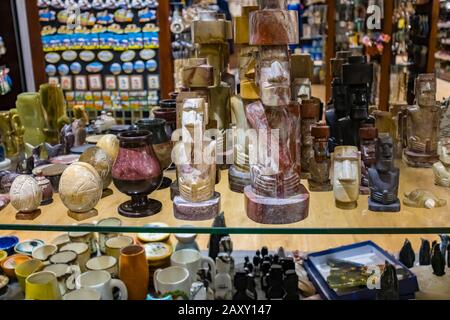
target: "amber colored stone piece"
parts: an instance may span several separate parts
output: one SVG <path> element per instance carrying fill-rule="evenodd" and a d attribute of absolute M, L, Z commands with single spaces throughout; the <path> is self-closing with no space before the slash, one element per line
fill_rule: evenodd
<path fill-rule="evenodd" d="M 253 45 L 264 46 L 281 45 L 298 44 L 299 40 L 298 18 L 298 14 L 296 11 L 280 10 L 261 10 L 250 13 L 250 44 Z"/>

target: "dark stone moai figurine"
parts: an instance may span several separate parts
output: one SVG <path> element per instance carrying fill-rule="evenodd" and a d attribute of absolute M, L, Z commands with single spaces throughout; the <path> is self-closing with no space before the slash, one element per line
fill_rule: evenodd
<path fill-rule="evenodd" d="M 299 280 L 295 270 L 289 270 L 284 273 L 284 281 L 283 279 L 284 287 L 286 294 L 283 300 L 298 300 L 300 299 L 298 287 L 298 282 Z"/>
<path fill-rule="evenodd" d="M 415 254 L 413 250 L 412 246 L 409 240 L 407 239 L 406 239 L 402 248 L 399 254 L 399 261 L 404 264 L 407 268 L 411 268 L 414 266 L 415 258 Z"/>
<path fill-rule="evenodd" d="M 283 271 L 281 266 L 275 264 L 271 266 L 269 274 L 267 294 L 266 296 L 268 300 L 280 300 L 285 298 L 286 294 L 286 292 L 283 285 Z"/>
<path fill-rule="evenodd" d="M 361 177 L 360 194 L 367 195 L 370 193 L 369 184 L 369 169 L 376 164 L 377 160 L 378 129 L 374 127 L 369 126 L 360 128 L 359 136 L 360 135 L 361 166 Z"/>
<path fill-rule="evenodd" d="M 399 300 L 399 284 L 396 270 L 395 266 L 386 261 L 384 269 L 380 279 L 380 288 L 377 292 L 377 300 Z"/>
<path fill-rule="evenodd" d="M 419 264 L 422 265 L 430 265 L 431 263 L 431 248 L 430 243 L 429 241 L 425 239 L 421 239 L 421 245 L 419 253 Z"/>
<path fill-rule="evenodd" d="M 314 156 L 311 160 L 309 169 L 310 173 L 310 177 L 308 180 L 310 191 L 331 191 L 333 188 L 330 178 L 330 172 L 331 162 L 328 151 L 328 140 L 330 132 L 330 128 L 323 123 L 319 122 L 311 127 L 311 134 L 313 138 L 313 144 Z"/>
<path fill-rule="evenodd" d="M 443 254 L 442 253 L 438 244 L 435 244 L 432 249 L 431 265 L 432 265 L 433 270 L 433 274 L 440 277 L 445 275 L 445 259 Z"/>
<path fill-rule="evenodd" d="M 369 185 L 370 191 L 369 206 L 369 210 L 381 212 L 399 212 L 401 207 L 398 195 L 400 169 L 394 166 L 394 144 L 392 139 L 389 135 L 381 134 L 378 140 L 377 147 L 377 158 L 376 165 L 373 167 L 368 169 L 369 175 Z"/>

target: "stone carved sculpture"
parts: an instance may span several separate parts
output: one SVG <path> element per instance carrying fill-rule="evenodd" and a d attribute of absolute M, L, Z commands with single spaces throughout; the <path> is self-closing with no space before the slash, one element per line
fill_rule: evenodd
<path fill-rule="evenodd" d="M 45 119 L 44 110 L 41 103 L 40 95 L 37 93 L 21 93 L 17 98 L 16 105 L 18 114 L 25 129 L 24 136 L 24 142 L 35 146 L 44 143 L 46 138 L 44 131 L 44 128 L 46 128 L 46 124 Z"/>
<path fill-rule="evenodd" d="M 303 99 L 311 99 L 312 95 L 312 85 L 311 80 L 313 76 L 313 61 L 309 54 L 302 54 L 295 53 L 291 55 L 291 97 L 292 101 L 296 101 L 302 103 Z"/>
<path fill-rule="evenodd" d="M 406 139 L 407 147 L 403 154 L 403 159 L 408 166 L 415 167 L 430 167 L 440 159 L 437 152 L 440 125 L 442 110 L 436 100 L 436 79 L 434 74 L 421 74 L 416 78 L 415 89 L 416 98 L 414 106 L 408 106 L 404 114 L 406 125 Z"/>
<path fill-rule="evenodd" d="M 369 117 L 369 107 L 373 75 L 373 64 L 367 62 L 365 56 L 351 56 L 347 58 L 347 62 L 343 61 L 336 62 L 336 68 L 342 69 L 336 73 L 341 74 L 341 78 L 336 77 L 333 81 L 333 109 L 329 110 L 326 115 L 327 123 L 331 128 L 330 151 L 334 150 L 334 147 L 338 145 L 355 146 L 359 146 L 359 129 L 366 124 L 376 122 L 373 118 Z"/>
<path fill-rule="evenodd" d="M 320 112 L 320 100 L 318 101 L 314 99 L 303 99 L 301 105 L 300 109 L 301 119 L 301 166 L 302 178 L 306 179 L 310 177 L 310 164 L 314 156 L 313 142 L 313 138 L 311 134 L 311 127 L 319 120 Z"/>
<path fill-rule="evenodd" d="M 86 128 L 89 123 L 89 119 L 84 106 L 80 105 L 73 106 L 74 121 L 70 124 L 66 124 L 61 130 L 60 137 L 60 143 L 64 145 L 65 153 L 68 154 L 70 153 L 72 148 L 82 146 L 86 143 L 86 139 L 87 135 Z"/>
<path fill-rule="evenodd" d="M 59 190 L 61 200 L 65 206 L 69 209 L 68 214 L 70 217 L 78 221 L 88 219 L 98 215 L 98 211 L 95 208 L 102 196 L 103 184 L 102 179 L 94 167 L 87 163 L 81 162 L 76 162 L 69 166 L 63 173 L 60 179 Z"/>
<path fill-rule="evenodd" d="M 175 197 L 173 201 L 175 217 L 182 220 L 208 220 L 214 218 L 220 211 L 220 194 L 215 192 L 216 174 L 216 164 L 215 160 L 216 142 L 208 139 L 204 137 L 205 129 L 205 123 L 204 119 L 207 118 L 207 111 L 205 100 L 201 98 L 186 99 L 184 103 L 181 118 L 181 123 L 182 133 L 181 140 L 175 146 L 173 152 L 174 161 L 177 167 L 178 184 L 180 195 Z"/>
<path fill-rule="evenodd" d="M 433 163 L 433 171 L 435 179 L 435 183 L 436 185 L 449 188 L 450 186 L 450 138 L 443 138 L 439 143 L 438 148 L 439 162 Z"/>
<path fill-rule="evenodd" d="M 433 274 L 440 277 L 445 275 L 445 258 L 443 253 L 442 253 L 438 244 L 434 244 L 432 248 L 431 264 L 433 270 Z"/>
<path fill-rule="evenodd" d="M 387 261 L 386 261 L 380 280 L 380 289 L 377 290 L 377 300 L 399 300 L 400 296 L 399 281 L 398 282 L 396 267 Z"/>
<path fill-rule="evenodd" d="M 0 112 L 0 128 L 1 140 L 5 148 L 6 157 L 11 159 L 12 158 L 18 158 L 20 154 L 24 152 L 24 143 L 23 136 L 25 131 L 20 118 L 17 112 L 14 108 L 9 111 L 4 111 Z"/>
<path fill-rule="evenodd" d="M 361 179 L 360 194 L 367 195 L 369 194 L 369 169 L 376 164 L 377 158 L 378 129 L 373 127 L 361 127 L 360 130 L 360 147 L 362 164 L 361 173 Z"/>
<path fill-rule="evenodd" d="M 429 209 L 441 207 L 446 206 L 447 202 L 445 199 L 440 199 L 429 191 L 421 189 L 417 189 L 404 195 L 403 204 L 410 207 L 421 208 L 425 208 Z"/>
<path fill-rule="evenodd" d="M 359 190 L 361 178 L 361 156 L 356 147 L 352 146 L 339 146 L 335 148 L 333 159 L 334 172 L 333 175 L 333 187 L 336 206 L 341 209 L 353 209 L 357 207 L 357 201 L 359 197 Z"/>
<path fill-rule="evenodd" d="M 308 179 L 310 191 L 331 191 L 333 187 L 330 180 L 330 169 L 331 163 L 330 159 L 328 155 L 328 141 L 330 130 L 328 126 L 323 123 L 317 123 L 311 127 L 311 134 L 313 138 L 313 142 L 314 156 L 311 160 L 310 167 L 310 178 Z"/>
<path fill-rule="evenodd" d="M 254 146 L 260 156 L 250 167 L 251 177 L 251 185 L 244 189 L 246 205 L 246 211 L 249 218 L 257 222 L 267 224 L 283 224 L 301 221 L 307 217 L 309 208 L 309 194 L 300 181 L 301 172 L 300 167 L 300 107 L 298 102 L 291 102 L 291 84 L 288 45 L 298 43 L 298 18 L 296 13 L 292 11 L 287 11 L 284 2 L 275 1 L 262 3 L 259 10 L 250 13 L 250 45 L 258 46 L 258 56 L 256 70 L 261 100 L 247 105 L 245 109 L 247 119 L 251 127 L 259 133 L 259 140 Z"/>
<path fill-rule="evenodd" d="M 42 200 L 42 191 L 38 183 L 35 179 L 30 176 L 26 175 L 19 175 L 14 181 L 11 186 L 10 193 L 9 191 L 11 203 L 15 209 L 20 212 L 16 215 L 16 219 L 21 220 L 33 220 L 41 214 L 40 210 L 38 210 Z"/>
<path fill-rule="evenodd" d="M 251 183 L 250 177 L 249 154 L 249 144 L 247 132 L 250 126 L 245 116 L 245 106 L 259 99 L 259 90 L 255 82 L 255 72 L 256 56 L 258 51 L 258 47 L 249 45 L 249 14 L 259 8 L 255 6 L 242 6 L 242 16 L 236 17 L 235 26 L 235 42 L 239 47 L 239 68 L 240 90 L 239 96 L 233 96 L 231 99 L 232 123 L 234 123 L 236 128 L 234 155 L 234 163 L 229 170 L 229 181 L 230 189 L 235 192 L 243 193 L 245 187 Z"/>
<path fill-rule="evenodd" d="M 396 212 L 400 211 L 400 202 L 398 198 L 398 194 L 400 170 L 394 166 L 394 146 L 392 138 L 387 135 L 380 135 L 377 147 L 377 159 L 375 166 L 368 169 L 370 194 L 369 201 L 369 210 L 373 211 L 392 212 Z"/>

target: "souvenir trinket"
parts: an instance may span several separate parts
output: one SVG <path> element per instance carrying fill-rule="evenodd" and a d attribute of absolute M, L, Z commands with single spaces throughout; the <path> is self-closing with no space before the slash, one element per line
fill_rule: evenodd
<path fill-rule="evenodd" d="M 40 210 L 38 210 L 42 200 L 42 191 L 38 183 L 33 177 L 22 175 L 17 177 L 14 181 L 11 186 L 10 193 L 10 197 L 11 203 L 15 209 L 20 212 L 15 216 L 19 220 L 33 220 L 41 214 Z"/>

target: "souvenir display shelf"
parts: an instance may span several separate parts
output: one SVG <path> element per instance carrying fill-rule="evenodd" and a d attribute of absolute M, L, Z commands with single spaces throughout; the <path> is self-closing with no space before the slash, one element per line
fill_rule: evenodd
<path fill-rule="evenodd" d="M 146 21 L 142 15 L 142 9 L 136 8 L 97 9 L 91 8 L 87 10 L 81 8 L 81 25 L 72 30 L 73 34 L 65 35 L 63 28 L 68 29 L 67 21 L 61 19 L 65 12 L 71 13 L 65 9 L 47 8 L 39 8 L 39 13 L 42 30 L 42 40 L 49 82 L 59 83 L 64 91 L 69 109 L 77 104 L 84 104 L 87 110 L 107 110 L 118 107 L 124 111 L 131 110 L 150 109 L 154 106 L 158 105 L 160 97 L 160 82 L 159 25 L 157 13 L 158 7 L 158 2 L 154 1 L 152 6 L 146 8 L 147 12 Z M 111 19 L 108 23 L 99 25 L 100 17 L 103 13 L 107 13 L 102 19 Z M 56 20 L 45 21 L 48 15 L 56 14 Z M 96 18 L 95 26 L 85 20 Z M 72 56 L 68 59 L 63 56 L 71 51 Z M 118 9 L 125 10 L 122 15 L 118 14 Z M 127 18 L 123 16 L 125 12 L 132 15 Z M 56 54 L 61 57 L 56 63 Z M 141 31 L 133 30 L 132 25 Z M 143 51 L 152 55 L 144 55 Z M 98 29 L 100 25 L 104 30 Z M 49 32 L 50 27 L 54 30 Z M 121 28 L 121 32 L 116 31 Z"/>
<path fill-rule="evenodd" d="M 137 110 L 114 110 L 109 109 L 104 111 L 111 112 L 115 119 L 118 124 L 130 125 L 134 124 L 139 120 L 145 118 L 150 118 L 150 110 L 147 108 L 141 108 Z M 90 119 L 94 119 L 98 118 L 101 114 L 103 110 L 98 111 L 96 110 L 86 110 L 87 113 Z M 73 117 L 73 111 L 68 109 L 68 115 L 71 120 Z"/>
<path fill-rule="evenodd" d="M 402 204 L 401 211 L 397 213 L 378 213 L 368 211 L 368 203 L 367 196 L 360 195 L 358 202 L 358 208 L 351 210 L 342 210 L 335 207 L 333 192 L 311 192 L 310 210 L 309 217 L 301 222 L 285 225 L 264 225 L 256 223 L 249 219 L 245 213 L 245 209 L 243 195 L 229 190 L 226 171 L 222 171 L 222 180 L 216 187 L 216 191 L 222 195 L 222 210 L 225 214 L 227 228 L 212 228 L 212 220 L 199 222 L 177 220 L 174 216 L 172 203 L 169 190 L 156 191 L 151 196 L 163 203 L 162 212 L 152 217 L 138 219 L 124 218 L 117 213 L 117 206 L 128 198 L 113 187 L 113 195 L 102 199 L 97 206 L 99 216 L 79 223 L 90 223 L 109 217 L 119 217 L 124 223 L 121 227 L 103 227 L 91 225 L 78 226 L 76 221 L 68 217 L 67 210 L 59 199 L 59 195 L 55 193 L 53 204 L 41 207 L 42 213 L 36 220 L 26 222 L 15 220 L 16 210 L 10 205 L 0 212 L 1 221 L 0 230 L 43 231 L 117 231 L 125 233 L 152 233 L 156 232 L 183 233 L 216 234 L 228 233 L 233 234 L 296 234 L 313 235 L 318 234 L 339 235 L 417 234 L 427 234 L 450 233 L 450 212 L 447 206 L 430 210 L 408 207 Z M 402 202 L 404 193 L 419 188 L 430 190 L 437 196 L 450 202 L 450 196 L 446 189 L 434 185 L 432 169 L 416 169 L 407 167 L 401 163 L 396 164 L 401 169 L 399 195 Z M 169 227 L 150 227 L 145 225 L 154 222 L 165 222 Z M 165 176 L 175 179 L 175 173 L 168 171 Z M 180 228 L 185 225 L 192 227 Z"/>

